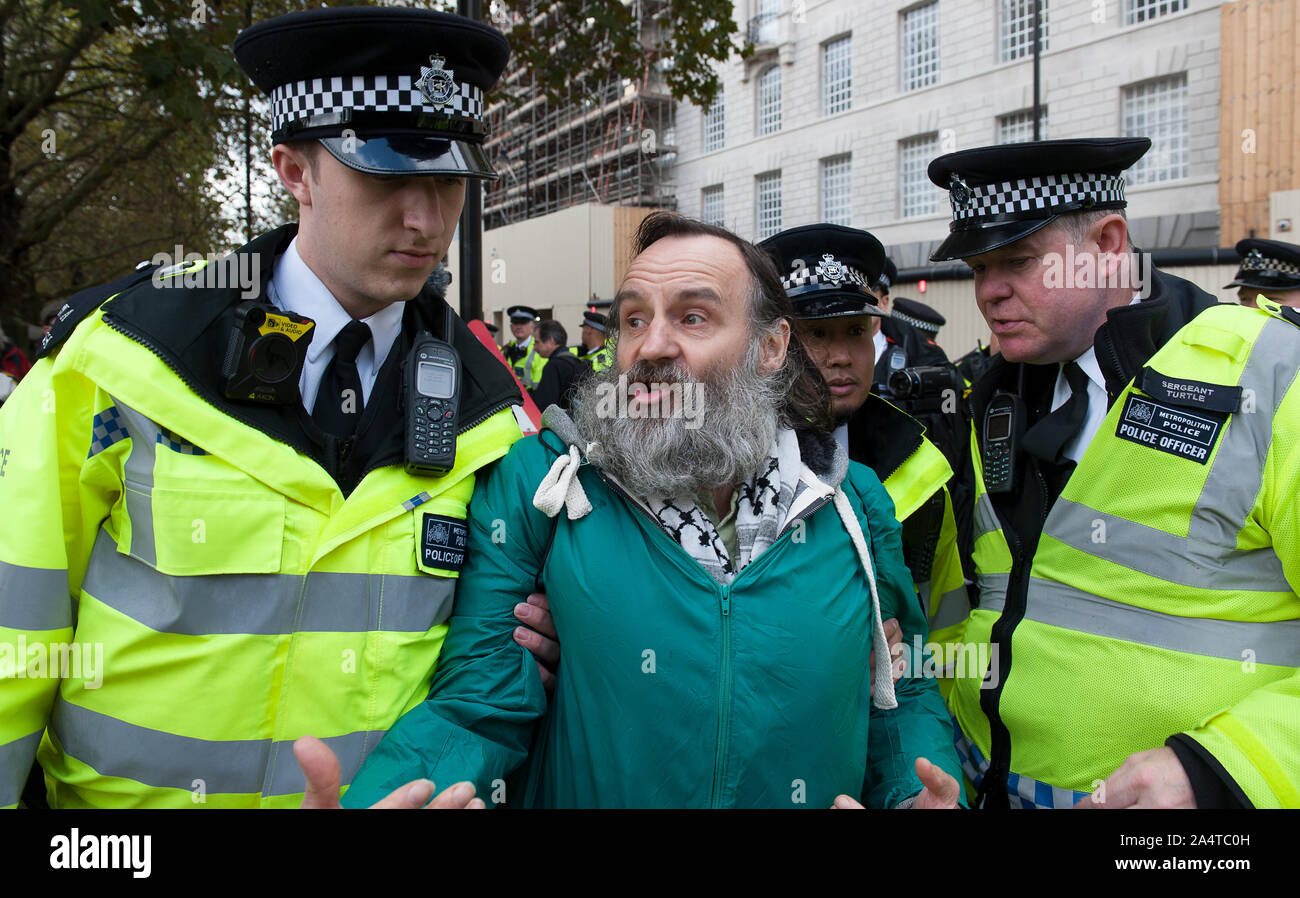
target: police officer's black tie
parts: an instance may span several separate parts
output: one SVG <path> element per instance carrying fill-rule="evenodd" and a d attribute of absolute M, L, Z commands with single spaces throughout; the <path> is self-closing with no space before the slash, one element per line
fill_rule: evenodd
<path fill-rule="evenodd" d="M 1060 465 L 1068 461 L 1064 454 L 1065 448 L 1082 429 L 1087 419 L 1088 403 L 1087 387 L 1089 380 L 1086 374 L 1077 363 L 1072 361 L 1064 365 L 1064 372 L 1071 391 L 1070 397 L 1063 405 L 1039 421 L 1025 433 L 1023 445 L 1026 451 L 1050 464 Z"/>
<path fill-rule="evenodd" d="M 341 439 L 350 439 L 354 434 L 363 409 L 363 391 L 356 363 L 359 352 L 371 339 L 370 329 L 363 322 L 352 320 L 341 330 L 334 340 L 335 352 L 322 377 L 312 415 L 313 419 L 319 427 Z"/>

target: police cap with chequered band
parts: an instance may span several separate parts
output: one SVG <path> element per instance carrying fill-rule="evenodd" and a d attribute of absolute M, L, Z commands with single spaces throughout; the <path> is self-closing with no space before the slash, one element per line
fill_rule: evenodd
<path fill-rule="evenodd" d="M 883 271 L 877 282 L 877 289 L 882 290 L 886 293 L 889 293 L 891 285 L 897 281 L 898 273 L 895 263 L 890 258 L 886 257 Z"/>
<path fill-rule="evenodd" d="M 940 156 L 930 163 L 927 174 L 932 182 L 948 191 L 953 213 L 949 235 L 931 256 L 932 262 L 959 259 L 989 252 L 1033 234 L 1055 221 L 1061 214 L 1080 211 L 1123 209 L 1126 205 L 1122 172 L 1135 163 L 1152 145 L 1145 137 L 1038 141 L 970 149 Z"/>
<path fill-rule="evenodd" d="M 773 259 L 797 317 L 804 319 L 817 319 L 863 315 L 883 315 L 873 290 L 877 284 L 885 265 L 884 247 L 868 232 L 838 225 L 822 223 L 788 229 L 764 240 L 758 246 L 768 252 Z"/>
<path fill-rule="evenodd" d="M 893 301 L 892 318 L 902 321 L 926 333 L 931 337 L 935 336 L 946 322 L 946 318 L 936 310 L 924 303 L 903 297 L 896 297 Z"/>
<path fill-rule="evenodd" d="M 377 175 L 452 175 L 488 179 L 497 177 L 484 150 L 484 94 L 496 83 L 509 57 L 509 42 L 493 28 L 465 18 L 424 9 L 388 7 L 339 7 L 295 12 L 258 23 L 239 33 L 234 42 L 234 56 L 253 82 L 271 99 L 272 143 L 316 139 L 340 162 L 360 172 Z"/>
<path fill-rule="evenodd" d="M 540 320 L 540 317 L 534 308 L 522 305 L 516 305 L 507 308 L 507 315 L 511 321 L 516 323 L 533 322 Z"/>
<path fill-rule="evenodd" d="M 1279 241 L 1253 238 L 1238 241 L 1235 248 L 1241 259 L 1240 266 L 1232 282 L 1224 287 L 1243 287 L 1274 291 L 1300 290 L 1300 246 Z"/>

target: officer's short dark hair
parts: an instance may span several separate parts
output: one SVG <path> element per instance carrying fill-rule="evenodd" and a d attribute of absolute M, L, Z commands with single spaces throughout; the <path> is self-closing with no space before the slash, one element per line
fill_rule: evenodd
<path fill-rule="evenodd" d="M 750 274 L 749 304 L 752 336 L 773 332 L 784 318 L 790 325 L 790 336 L 784 370 L 789 379 L 785 403 L 781 409 L 782 425 L 798 430 L 813 430 L 828 433 L 834 429 L 828 390 L 818 368 L 812 363 L 799 337 L 793 308 L 771 257 L 752 243 L 724 228 L 667 211 L 658 211 L 644 219 L 636 232 L 632 256 L 638 256 L 659 240 L 671 237 L 710 236 L 726 241 L 737 248 Z M 609 333 L 617 339 L 620 322 L 619 299 L 616 295 L 608 320 Z"/>
<path fill-rule="evenodd" d="M 558 321 L 551 319 L 547 319 L 538 325 L 535 335 L 538 340 L 553 341 L 559 346 L 563 346 L 567 344 L 567 333 L 565 329 Z"/>

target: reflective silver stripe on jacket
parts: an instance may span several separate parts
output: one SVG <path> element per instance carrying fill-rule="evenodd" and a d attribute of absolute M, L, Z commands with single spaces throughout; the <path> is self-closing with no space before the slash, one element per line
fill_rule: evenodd
<path fill-rule="evenodd" d="M 215 741 L 177 735 L 137 725 L 66 702 L 60 696 L 52 712 L 50 730 L 64 754 L 90 766 L 103 776 L 129 779 L 148 786 L 220 794 L 292 795 L 303 791 L 306 783 L 292 751 L 293 740 L 231 740 Z M 342 785 L 349 785 L 367 755 L 384 735 L 384 731 L 362 731 L 322 739 L 339 758 Z"/>
<path fill-rule="evenodd" d="M 967 590 L 964 586 L 944 594 L 940 600 L 938 613 L 930 623 L 931 632 L 953 626 L 969 617 L 970 607 Z"/>
<path fill-rule="evenodd" d="M 155 631 L 187 635 L 237 634 L 276 635 L 297 632 L 360 632 L 375 631 L 423 632 L 447 620 L 452 610 L 456 580 L 429 575 L 314 573 L 304 576 L 281 574 L 225 574 L 218 576 L 174 576 L 163 574 L 131 557 L 118 553 L 111 537 L 101 530 L 96 540 L 82 589 L 94 598 Z"/>
<path fill-rule="evenodd" d="M 982 610 L 990 610 L 1001 611 L 1004 605 L 1005 599 L 1010 583 L 1010 573 L 997 573 L 991 574 L 977 573 L 976 581 L 978 586 L 979 598 L 978 608 Z"/>
<path fill-rule="evenodd" d="M 0 562 L 0 626 L 12 629 L 34 631 L 59 629 L 72 626 L 72 606 L 68 586 L 68 579 L 66 570 L 36 568 Z"/>
<path fill-rule="evenodd" d="M 1265 458 L 1272 439 L 1273 420 L 1300 367 L 1300 334 L 1288 323 L 1270 320 L 1263 326 L 1239 379 L 1244 396 L 1254 400 L 1254 410 L 1234 413 L 1226 423 L 1215 459 L 1190 515 L 1188 537 L 1183 538 L 1146 525 L 1103 513 L 1078 502 L 1058 498 L 1044 526 L 1045 533 L 1077 550 L 1168 582 L 1198 589 L 1279 592 L 1293 592 L 1273 549 L 1237 550 L 1235 544 L 1260 492 Z M 1092 541 L 1095 533 L 1103 534 L 1101 541 Z"/>
<path fill-rule="evenodd" d="M 974 537 L 976 541 L 983 535 L 1001 529 L 1001 525 L 991 501 L 987 493 L 981 493 L 976 500 L 974 515 Z"/>
<path fill-rule="evenodd" d="M 1068 499 L 1058 498 L 1044 527 L 1045 533 L 1077 550 L 1167 582 L 1196 589 L 1278 592 L 1292 592 L 1277 554 L 1270 548 L 1247 550 L 1228 549 L 1168 533 L 1152 527 L 1098 511 Z M 1094 542 L 1093 534 L 1103 534 L 1104 538 Z"/>
<path fill-rule="evenodd" d="M 1063 628 L 1174 651 L 1237 661 L 1252 657 L 1256 663 L 1300 668 L 1300 619 L 1266 622 L 1251 622 L 1172 615 L 1099 597 L 1055 581 L 1032 577 L 1025 619 Z M 1243 654 L 1249 650 L 1254 656 Z"/>
<path fill-rule="evenodd" d="M 39 730 L 35 732 L 0 746 L 0 807 L 14 805 L 19 801 L 30 771 L 44 730 Z"/>
<path fill-rule="evenodd" d="M 125 502 L 131 525 L 131 554 L 151 565 L 157 564 L 153 520 L 152 491 L 154 485 L 154 473 L 156 445 L 161 432 L 157 425 L 145 416 L 114 399 L 132 443 L 124 468 Z"/>
<path fill-rule="evenodd" d="M 1239 381 L 1244 396 L 1253 396 L 1256 410 L 1233 414 L 1221 438 L 1218 452 L 1190 520 L 1189 537 L 1206 543 L 1233 546 L 1260 492 L 1265 455 L 1272 440 L 1273 421 L 1284 398 L 1300 370 L 1300 334 L 1295 327 L 1272 317 L 1265 324 L 1255 342 Z"/>

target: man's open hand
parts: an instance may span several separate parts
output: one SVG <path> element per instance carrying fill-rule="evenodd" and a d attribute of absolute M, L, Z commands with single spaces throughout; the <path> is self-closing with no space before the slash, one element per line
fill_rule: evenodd
<path fill-rule="evenodd" d="M 960 784 L 944 771 L 924 758 L 917 758 L 914 769 L 924 788 L 915 798 L 910 806 L 911 809 L 950 809 L 959 807 L 960 793 Z M 842 794 L 835 799 L 832 809 L 863 809 L 862 805 L 855 799 Z"/>
<path fill-rule="evenodd" d="M 1118 769 L 1098 785 L 1097 789 L 1074 806 L 1083 809 L 1168 808 L 1196 808 L 1195 797 L 1185 770 L 1172 749 L 1166 746 L 1128 756 Z"/>
<path fill-rule="evenodd" d="M 336 757 L 326 744 L 313 736 L 303 736 L 294 743 L 294 753 L 306 777 L 306 791 L 301 807 L 305 809 L 340 809 L 340 768 Z M 431 781 L 422 779 L 406 784 L 370 807 L 377 809 L 409 809 L 428 808 L 482 809 L 486 807 L 482 800 L 474 797 L 474 785 L 467 782 L 458 783 L 446 789 L 431 800 L 435 787 Z"/>
<path fill-rule="evenodd" d="M 525 626 L 516 627 L 514 634 L 515 641 L 530 651 L 536 660 L 543 685 L 548 693 L 554 688 L 560 656 L 560 648 L 554 623 L 549 610 L 546 594 L 536 593 L 528 596 L 526 602 L 515 605 L 514 614 Z"/>

